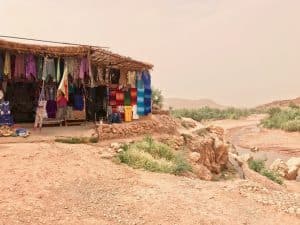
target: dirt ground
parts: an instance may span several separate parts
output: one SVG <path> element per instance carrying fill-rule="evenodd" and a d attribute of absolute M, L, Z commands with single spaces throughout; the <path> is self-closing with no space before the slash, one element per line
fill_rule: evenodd
<path fill-rule="evenodd" d="M 218 225 L 251 224 L 259 225 L 276 224 L 299 224 L 300 217 L 295 214 L 300 205 L 300 196 L 296 193 L 268 190 L 253 182 L 239 179 L 226 181 L 210 182 L 164 174 L 160 174 L 131 169 L 125 165 L 120 165 L 105 157 L 106 153 L 103 144 L 97 145 L 71 145 L 56 143 L 50 140 L 44 140 L 44 142 L 26 143 L 0 143 L 0 225 L 30 224 L 35 225 L 43 224 L 72 225 L 82 224 L 86 225 L 99 224 L 134 224 L 167 225 L 214 224 Z M 293 214 L 286 213 L 283 208 L 296 210 Z M 249 121 L 241 121 L 242 125 L 250 123 Z M 223 122 L 229 128 L 229 122 Z"/>
<path fill-rule="evenodd" d="M 273 130 L 265 129 L 259 126 L 260 120 L 266 115 L 253 115 L 248 118 L 240 120 L 223 120 L 211 122 L 211 124 L 217 125 L 223 127 L 226 131 L 227 139 L 236 145 L 244 148 L 248 148 L 257 147 L 262 150 L 267 151 L 271 151 L 275 152 L 289 156 L 293 156 L 300 157 L 300 133 L 296 132 L 292 133 L 279 130 Z"/>

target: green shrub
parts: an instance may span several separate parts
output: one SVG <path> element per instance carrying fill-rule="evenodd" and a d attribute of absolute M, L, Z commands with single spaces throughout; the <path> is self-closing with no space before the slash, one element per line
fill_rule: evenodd
<path fill-rule="evenodd" d="M 162 143 L 155 141 L 152 137 L 148 136 L 143 140 L 124 146 L 123 147 L 123 151 L 117 154 L 117 158 L 122 162 L 134 168 L 140 169 L 142 168 L 149 171 L 155 172 L 170 173 L 178 175 L 188 171 L 191 171 L 191 167 L 185 158 L 183 154 L 176 153 L 168 146 Z"/>
<path fill-rule="evenodd" d="M 281 176 L 276 173 L 276 172 L 269 170 L 265 169 L 263 170 L 262 170 L 261 174 L 266 177 L 275 182 L 281 185 L 283 184 L 283 180 L 279 177 Z"/>
<path fill-rule="evenodd" d="M 281 185 L 283 184 L 283 181 L 278 173 L 272 171 L 265 168 L 265 161 L 263 160 L 250 160 L 248 163 L 250 169 L 255 170 L 253 171 L 257 172 L 271 180 Z"/>
<path fill-rule="evenodd" d="M 256 172 L 260 173 L 265 167 L 265 161 L 261 160 L 250 160 L 248 164 L 249 164 L 250 169 L 254 170 Z"/>
<path fill-rule="evenodd" d="M 252 110 L 246 109 L 228 108 L 223 110 L 206 107 L 202 107 L 204 108 L 196 109 L 182 109 L 172 110 L 172 115 L 175 117 L 179 118 L 184 117 L 191 118 L 199 122 L 204 120 L 221 119 L 240 119 L 241 117 L 245 117 L 255 112 Z"/>
<path fill-rule="evenodd" d="M 284 110 L 279 108 L 272 108 L 268 110 L 269 117 L 263 120 L 262 120 L 261 124 L 266 128 L 275 129 L 280 129 L 291 132 L 300 131 L 300 108 L 296 107 L 291 107 L 289 108 Z"/>

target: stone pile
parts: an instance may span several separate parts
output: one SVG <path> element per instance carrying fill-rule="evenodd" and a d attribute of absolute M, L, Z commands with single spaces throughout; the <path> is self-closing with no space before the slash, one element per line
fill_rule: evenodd
<path fill-rule="evenodd" d="M 153 115 L 142 120 L 134 121 L 129 123 L 113 124 L 105 124 L 99 125 L 98 129 L 99 129 L 100 140 L 105 140 L 123 138 L 130 138 L 143 135 L 149 135 L 157 133 L 160 134 L 164 133 L 171 134 L 175 134 L 177 130 L 176 127 L 176 123 L 170 116 L 164 115 Z"/>

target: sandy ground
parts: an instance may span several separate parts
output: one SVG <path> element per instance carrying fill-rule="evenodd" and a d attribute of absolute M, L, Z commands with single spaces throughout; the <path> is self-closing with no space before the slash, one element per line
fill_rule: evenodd
<path fill-rule="evenodd" d="M 251 182 L 241 180 L 217 182 L 208 182 L 169 175 L 151 173 L 132 169 L 124 165 L 119 165 L 108 159 L 102 159 L 101 154 L 103 149 L 97 146 L 83 145 L 69 145 L 54 143 L 28 143 L 24 144 L 12 144 L 0 145 L 0 224 L 6 225 L 15 224 L 103 224 L 187 224 L 284 224 L 299 224 L 299 219 L 293 215 L 289 215 L 277 210 L 273 207 L 264 205 L 249 197 L 241 195 L 241 187 L 246 184 L 251 186 Z"/>
<path fill-rule="evenodd" d="M 107 155 L 104 146 L 110 142 L 101 143 L 96 145 L 71 145 L 56 143 L 51 140 L 56 136 L 55 128 L 47 128 L 40 134 L 34 135 L 27 139 L 1 139 L 0 146 L 0 225 L 30 224 L 34 225 L 45 224 L 87 225 L 94 224 L 143 224 L 158 225 L 223 224 L 227 225 L 242 224 L 273 224 L 300 224 L 300 217 L 295 215 L 300 206 L 300 197 L 297 184 L 293 190 L 280 192 L 266 189 L 253 182 L 239 179 L 227 181 L 210 182 L 164 174 L 158 174 L 134 169 L 115 163 L 111 158 L 107 159 Z M 236 121 L 220 121 L 214 122 L 226 128 L 228 136 L 233 138 L 237 141 L 242 140 L 248 133 L 236 131 L 240 129 L 244 129 L 257 123 L 259 117 L 254 117 L 246 120 Z M 83 127 L 58 128 L 61 136 L 84 136 L 91 130 L 92 126 Z M 288 214 L 284 209 L 295 210 L 295 214 Z"/>

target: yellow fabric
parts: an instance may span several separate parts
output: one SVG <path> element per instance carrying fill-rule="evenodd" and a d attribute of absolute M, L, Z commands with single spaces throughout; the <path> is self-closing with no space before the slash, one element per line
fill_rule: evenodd
<path fill-rule="evenodd" d="M 11 79 L 11 60 L 9 52 L 6 52 L 5 55 L 4 70 L 4 75 L 8 77 L 8 79 Z"/>
<path fill-rule="evenodd" d="M 125 115 L 125 122 L 131 122 L 132 120 L 133 115 L 132 106 L 126 106 L 124 107 Z"/>

